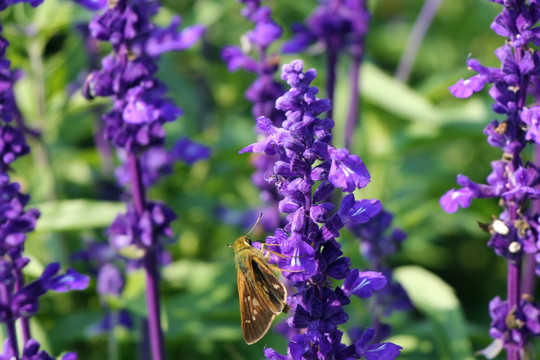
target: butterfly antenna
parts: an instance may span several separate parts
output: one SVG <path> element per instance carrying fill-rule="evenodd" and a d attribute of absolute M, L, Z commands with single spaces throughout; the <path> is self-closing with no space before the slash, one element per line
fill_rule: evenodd
<path fill-rule="evenodd" d="M 250 234 L 255 228 L 258 224 L 260 220 L 262 217 L 263 213 L 261 212 L 258 218 L 253 226 L 250 230 L 246 235 L 246 236 Z"/>

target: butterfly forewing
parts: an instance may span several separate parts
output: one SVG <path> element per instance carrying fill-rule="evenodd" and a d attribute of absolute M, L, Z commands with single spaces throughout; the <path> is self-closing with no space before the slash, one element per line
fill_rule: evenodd
<path fill-rule="evenodd" d="M 251 268 L 254 280 L 258 288 L 263 290 L 267 304 L 271 311 L 278 314 L 282 312 L 286 303 L 287 293 L 285 287 L 269 268 L 267 264 L 262 263 L 260 259 L 254 258 L 251 262 Z"/>

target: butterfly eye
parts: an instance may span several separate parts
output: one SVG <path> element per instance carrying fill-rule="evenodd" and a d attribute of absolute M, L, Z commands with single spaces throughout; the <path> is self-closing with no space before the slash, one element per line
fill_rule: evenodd
<path fill-rule="evenodd" d="M 250 238 L 246 236 L 244 238 L 245 243 L 251 246 L 252 244 L 252 242 Z"/>

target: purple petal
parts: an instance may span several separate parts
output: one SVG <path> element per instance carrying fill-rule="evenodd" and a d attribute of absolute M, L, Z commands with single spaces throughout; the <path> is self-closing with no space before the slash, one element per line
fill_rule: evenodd
<path fill-rule="evenodd" d="M 470 189 L 466 188 L 463 188 L 458 190 L 452 189 L 450 190 L 442 196 L 439 202 L 443 210 L 449 213 L 453 213 L 457 211 L 459 207 L 466 208 L 470 205 L 474 197 L 474 193 Z"/>
<path fill-rule="evenodd" d="M 457 98 L 467 98 L 471 96 L 475 92 L 482 90 L 485 84 L 485 78 L 480 75 L 475 75 L 468 79 L 461 79 L 454 85 L 449 88 L 450 92 Z"/>
<path fill-rule="evenodd" d="M 387 282 L 385 277 L 382 273 L 378 272 L 369 271 L 363 272 L 359 272 L 358 269 L 353 269 L 346 279 L 342 287 L 345 293 L 350 296 L 352 294 L 356 295 L 360 297 L 365 298 L 371 297 L 373 291 L 381 289 L 385 286 Z"/>
<path fill-rule="evenodd" d="M 83 290 L 87 288 L 89 284 L 90 278 L 87 276 L 81 274 L 70 268 L 66 272 L 66 274 L 60 275 L 56 277 L 51 279 L 45 283 L 45 287 L 50 290 L 58 292 L 66 292 L 72 290 Z"/>

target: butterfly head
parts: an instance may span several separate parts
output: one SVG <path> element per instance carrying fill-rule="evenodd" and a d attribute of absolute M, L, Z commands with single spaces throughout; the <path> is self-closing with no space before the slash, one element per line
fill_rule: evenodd
<path fill-rule="evenodd" d="M 246 235 L 238 238 L 237 238 L 232 246 L 234 250 L 235 255 L 236 254 L 248 248 L 252 248 L 252 242 L 250 238 Z"/>

